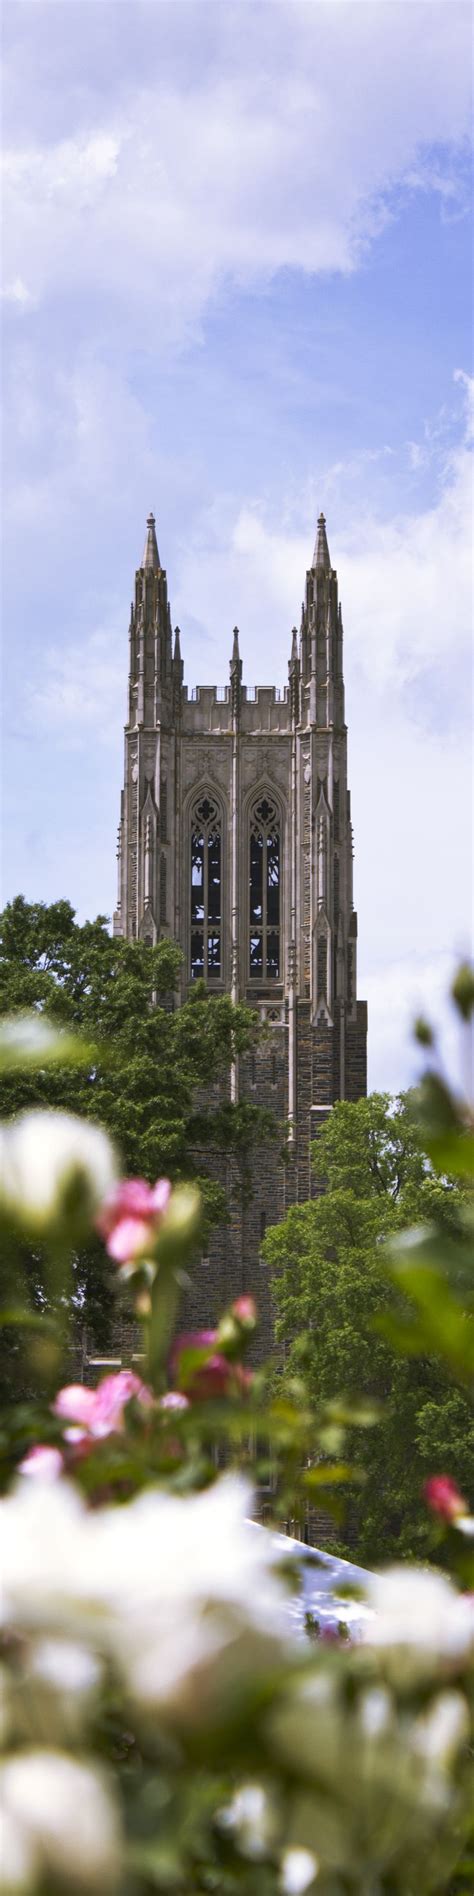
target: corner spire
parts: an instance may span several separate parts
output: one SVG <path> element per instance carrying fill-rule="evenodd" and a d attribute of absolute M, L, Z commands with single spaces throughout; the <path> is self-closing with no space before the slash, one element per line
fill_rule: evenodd
<path fill-rule="evenodd" d="M 155 517 L 151 511 L 147 520 L 147 532 L 141 564 L 141 568 L 145 570 L 149 570 L 160 571 L 160 565 L 155 526 Z"/>
<path fill-rule="evenodd" d="M 322 569 L 328 573 L 331 569 L 330 558 L 326 532 L 326 523 L 324 514 L 322 512 L 318 519 L 316 540 L 313 559 L 313 569 Z"/>

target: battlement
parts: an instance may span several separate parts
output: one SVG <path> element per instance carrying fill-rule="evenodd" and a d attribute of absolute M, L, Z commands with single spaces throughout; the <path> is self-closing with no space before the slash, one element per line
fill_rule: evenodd
<path fill-rule="evenodd" d="M 180 695 L 182 730 L 188 733 L 231 734 L 233 726 L 232 686 L 198 686 L 189 693 L 187 687 L 182 684 Z M 290 697 L 288 687 L 283 690 L 273 686 L 239 687 L 239 725 L 242 733 L 281 732 L 287 734 L 291 727 Z"/>

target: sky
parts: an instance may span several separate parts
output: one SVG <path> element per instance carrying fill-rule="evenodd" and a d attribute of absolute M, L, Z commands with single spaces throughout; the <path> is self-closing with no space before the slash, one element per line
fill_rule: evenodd
<path fill-rule="evenodd" d="M 186 683 L 226 683 L 234 623 L 240 628 L 245 683 L 283 683 L 321 508 L 342 597 L 359 943 L 359 993 L 369 1001 L 369 1084 L 395 1091 L 414 1077 L 411 1019 L 420 1009 L 437 1018 L 457 958 L 469 948 L 472 904 L 472 601 L 470 448 L 472 443 L 470 122 L 471 10 L 459 0 L 140 0 L 6 0 L 3 17 L 4 201 L 3 249 L 4 471 L 3 537 L 3 899 L 70 899 L 80 917 L 112 912 L 126 698 L 129 608 L 148 510 L 153 507 L 174 620 L 181 628 Z"/>

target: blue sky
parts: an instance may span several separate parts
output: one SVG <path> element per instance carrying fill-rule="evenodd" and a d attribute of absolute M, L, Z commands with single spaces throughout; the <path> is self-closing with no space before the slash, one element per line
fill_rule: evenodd
<path fill-rule="evenodd" d="M 159 0 L 7 0 L 4 16 L 4 534 L 4 896 L 70 897 L 81 916 L 112 909 L 126 686 L 128 610 L 147 511 L 154 506 L 174 621 L 180 620 L 187 683 L 226 681 L 233 624 L 238 621 L 247 682 L 285 682 L 291 626 L 298 615 L 317 514 L 323 506 L 343 603 L 362 992 L 370 999 L 370 1083 L 397 1088 L 414 1070 L 407 1025 L 415 1008 L 437 1008 L 456 954 L 468 945 L 470 920 L 471 660 L 470 469 L 471 342 L 469 129 L 470 7 L 449 0 Z"/>

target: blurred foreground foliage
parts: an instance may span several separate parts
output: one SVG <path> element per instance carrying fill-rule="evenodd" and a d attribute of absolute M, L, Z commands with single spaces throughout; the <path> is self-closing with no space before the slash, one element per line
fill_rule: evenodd
<path fill-rule="evenodd" d="M 0 1771 L 4 1819 L 1 1885 L 7 1896 L 64 1896 L 75 1889 L 119 1896 L 204 1896 L 305 1896 L 472 1896 L 474 1861 L 472 1812 L 474 1520 L 447 1471 L 448 1429 L 441 1440 L 441 1410 L 461 1401 L 472 1417 L 472 1208 L 466 1185 L 472 1112 L 431 1069 L 419 1093 L 420 1133 L 410 1103 L 367 1102 L 354 1122 L 350 1107 L 334 1113 L 315 1153 L 327 1196 L 294 1214 L 293 1272 L 309 1259 L 305 1233 L 322 1231 L 314 1284 L 304 1308 L 311 1352 L 322 1331 L 328 1366 L 317 1375 L 311 1355 L 275 1394 L 272 1373 L 249 1377 L 242 1358 L 255 1319 L 250 1298 L 240 1298 L 215 1331 L 174 1340 L 181 1284 L 200 1231 L 197 1193 L 179 1186 L 158 1211 L 149 1188 L 118 1180 L 113 1146 L 91 1119 L 92 1145 L 84 1136 L 84 1116 L 41 1113 L 41 1125 L 21 1116 L 2 1133 L 4 1168 L 0 1205 L 6 1249 L 41 1226 L 47 1296 L 3 1311 L 4 1326 L 32 1336 L 34 1401 L 10 1405 L 3 1418 L 3 1655 L 5 1761 Z M 428 1566 L 402 1565 L 366 1579 L 367 1608 L 360 1641 L 295 1639 L 274 1537 L 248 1520 L 253 1494 L 243 1475 L 266 1440 L 275 1478 L 275 1519 L 321 1484 L 325 1498 L 350 1487 L 352 1442 L 375 1490 L 371 1446 L 384 1430 L 397 1368 L 401 1411 L 417 1369 L 428 1377 L 439 1428 L 425 1437 L 442 1457 L 442 1475 L 427 1455 L 435 1513 Z M 129 1250 L 114 1279 L 141 1328 L 140 1367 L 103 1380 L 97 1391 L 57 1387 L 65 1370 L 71 1270 L 78 1230 L 101 1228 L 113 1257 L 113 1222 L 128 1223 Z M 63 1066 L 64 1043 L 32 1016 L 0 1031 L 4 1067 L 28 1088 L 35 1069 L 39 1088 L 52 1076 L 82 1085 L 81 1066 Z M 463 1019 L 473 1010 L 466 1002 L 466 971 L 454 997 Z M 353 1361 L 356 1308 L 366 1340 Z M 385 1436 L 385 1495 L 390 1487 L 391 1436 Z M 406 1429 L 403 1455 L 414 1458 L 414 1433 Z M 281 1278 L 283 1298 L 290 1297 L 290 1259 Z M 326 1304 L 315 1305 L 324 1264 Z M 397 1510 L 401 1462 L 393 1450 Z M 369 1382 L 380 1378 L 381 1416 Z M 303 1306 L 287 1312 L 291 1335 Z"/>
<path fill-rule="evenodd" d="M 337 1103 L 312 1149 L 315 1178 L 323 1193 L 308 1203 L 290 1209 L 284 1223 L 268 1230 L 262 1252 L 271 1271 L 278 1314 L 277 1337 L 286 1345 L 284 1367 L 277 1380 L 283 1391 L 297 1374 L 303 1376 L 311 1403 L 339 1395 L 351 1401 L 357 1394 L 380 1406 L 378 1426 L 366 1437 L 364 1451 L 365 1483 L 348 1491 L 344 1534 L 338 1540 L 339 1550 L 369 1564 L 387 1557 L 429 1555 L 432 1536 L 429 1521 L 420 1515 L 419 1498 L 424 1478 L 439 1464 L 462 1488 L 472 1483 L 474 1464 L 474 1368 L 472 1192 L 466 1166 L 471 1138 L 467 1108 L 455 1101 L 439 1077 L 430 1071 L 419 1090 L 394 1100 L 378 1093 L 356 1103 Z M 346 1447 L 350 1460 L 356 1445 L 352 1435 Z"/>

